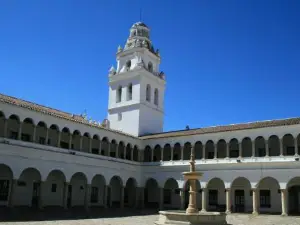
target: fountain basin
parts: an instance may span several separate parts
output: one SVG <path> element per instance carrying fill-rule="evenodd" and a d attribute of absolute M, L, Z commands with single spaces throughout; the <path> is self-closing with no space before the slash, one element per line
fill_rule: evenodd
<path fill-rule="evenodd" d="M 226 219 L 226 215 L 225 213 L 215 212 L 200 212 L 192 214 L 188 214 L 187 215 L 185 211 L 176 210 L 172 211 L 159 211 L 159 218 L 157 222 L 154 224 L 161 225 L 167 224 L 172 225 L 222 225 L 227 224 Z"/>
<path fill-rule="evenodd" d="M 195 172 L 191 171 L 192 172 L 184 172 L 182 173 L 184 177 L 185 180 L 196 180 L 202 177 L 203 173 L 199 172 Z"/>

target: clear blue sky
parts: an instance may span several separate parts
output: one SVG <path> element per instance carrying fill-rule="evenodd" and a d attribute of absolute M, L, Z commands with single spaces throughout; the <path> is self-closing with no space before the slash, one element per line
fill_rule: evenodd
<path fill-rule="evenodd" d="M 139 7 L 143 8 L 143 21 L 152 29 L 151 36 L 155 47 L 160 49 L 162 60 L 161 69 L 166 73 L 167 85 L 165 103 L 165 130 L 184 129 L 187 124 L 192 128 L 217 125 L 300 116 L 300 43 L 300 1 L 294 0 L 253 0 L 249 1 L 243 0 L 189 0 L 185 1 L 169 0 L 142 1 L 138 0 L 47 0 L 43 1 L 37 0 L 1 0 L 0 5 L 0 73 L 1 81 L 0 92 L 69 112 L 80 114 L 86 109 L 89 116 L 100 121 L 107 116 L 108 94 L 108 69 L 115 64 L 115 54 L 119 44 L 124 45 L 129 33 L 130 26 L 139 19 Z"/>

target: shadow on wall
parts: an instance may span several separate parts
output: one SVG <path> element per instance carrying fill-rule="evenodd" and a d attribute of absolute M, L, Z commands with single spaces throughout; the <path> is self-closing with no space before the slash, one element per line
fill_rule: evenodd
<path fill-rule="evenodd" d="M 75 207 L 69 210 L 65 210 L 60 207 L 47 207 L 42 210 L 35 209 L 27 207 L 16 207 L 11 209 L 6 207 L 0 207 L 0 222 L 4 222 L 31 221 L 39 221 L 62 220 L 68 220 L 89 219 L 106 218 L 121 217 L 125 217 L 149 215 L 154 215 L 158 214 L 158 210 L 152 209 L 131 209 L 109 208 L 91 207 L 88 213 L 83 207 Z"/>

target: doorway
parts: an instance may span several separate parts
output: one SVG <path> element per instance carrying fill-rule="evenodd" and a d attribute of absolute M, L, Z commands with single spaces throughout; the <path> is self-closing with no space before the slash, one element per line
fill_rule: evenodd
<path fill-rule="evenodd" d="M 235 212 L 245 212 L 245 195 L 244 190 L 235 190 Z"/>

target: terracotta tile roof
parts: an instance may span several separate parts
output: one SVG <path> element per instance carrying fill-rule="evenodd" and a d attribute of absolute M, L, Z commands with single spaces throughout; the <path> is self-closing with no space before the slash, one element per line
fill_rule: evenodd
<path fill-rule="evenodd" d="M 251 129 L 264 128 L 269 127 L 284 126 L 300 124 L 300 118 L 286 118 L 288 119 L 271 120 L 265 121 L 261 121 L 246 123 L 236 124 L 230 125 L 226 125 L 210 127 L 194 129 L 186 130 L 173 131 L 147 135 L 139 137 L 142 139 L 151 139 L 166 138 L 183 136 L 194 135 L 211 133 L 224 132 L 242 130 Z"/>
<path fill-rule="evenodd" d="M 0 102 L 1 102 L 17 106 L 31 110 L 45 114 L 46 114 L 59 118 L 68 120 L 74 122 L 84 124 L 89 126 L 94 127 L 121 134 L 127 136 L 135 138 L 138 138 L 136 137 L 123 132 L 110 129 L 104 127 L 100 124 L 95 122 L 91 122 L 80 115 L 77 115 L 65 112 L 59 110 L 44 106 L 34 103 L 17 98 L 6 95 L 0 93 Z"/>

